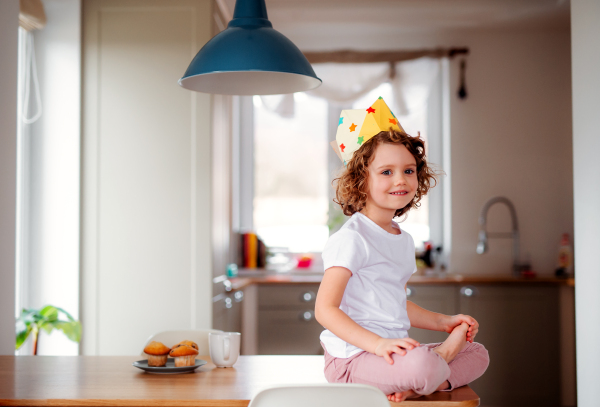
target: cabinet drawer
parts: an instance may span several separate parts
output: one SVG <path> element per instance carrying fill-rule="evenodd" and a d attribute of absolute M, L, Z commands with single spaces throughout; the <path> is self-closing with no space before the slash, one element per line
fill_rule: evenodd
<path fill-rule="evenodd" d="M 307 307 L 302 310 L 295 310 L 261 311 L 259 314 L 258 330 L 259 334 L 258 347 L 258 354 L 274 354 L 314 355 L 323 353 L 320 344 L 319 336 L 324 329 L 314 318 L 314 309 Z"/>
<path fill-rule="evenodd" d="M 277 284 L 275 285 L 261 285 L 259 288 L 259 293 L 258 297 L 259 309 L 309 309 L 314 311 L 315 298 L 320 284 Z"/>

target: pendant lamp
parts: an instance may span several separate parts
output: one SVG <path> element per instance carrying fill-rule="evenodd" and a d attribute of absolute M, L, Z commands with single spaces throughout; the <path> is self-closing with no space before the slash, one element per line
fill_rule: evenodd
<path fill-rule="evenodd" d="M 286 37 L 272 28 L 272 23 L 268 20 L 265 0 L 237 0 L 233 17 L 226 29 L 219 33 L 201 48 L 178 83 L 184 88 L 205 93 L 233 95 L 261 95 L 293 93 L 310 90 L 319 86 L 322 81 L 317 77 L 309 62 L 299 49 Z"/>

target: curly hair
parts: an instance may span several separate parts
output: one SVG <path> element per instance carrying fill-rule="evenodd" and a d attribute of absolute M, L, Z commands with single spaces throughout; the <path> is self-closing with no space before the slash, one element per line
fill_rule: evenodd
<path fill-rule="evenodd" d="M 412 201 L 403 208 L 398 208 L 395 212 L 394 217 L 402 216 L 411 209 L 420 207 L 420 201 L 428 192 L 432 188 L 437 184 L 437 177 L 444 173 L 435 171 L 425 158 L 425 142 L 420 136 L 414 137 L 402 132 L 391 129 L 388 131 L 382 131 L 366 142 L 354 153 L 339 177 L 334 179 L 332 183 L 336 191 L 336 197 L 333 201 L 340 206 L 344 214 L 349 216 L 364 209 L 367 201 L 368 166 L 373 161 L 377 147 L 383 143 L 404 145 L 416 160 L 418 185 L 417 191 Z"/>

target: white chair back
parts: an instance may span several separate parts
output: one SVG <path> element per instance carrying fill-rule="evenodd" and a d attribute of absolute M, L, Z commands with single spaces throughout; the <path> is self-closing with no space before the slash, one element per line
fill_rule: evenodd
<path fill-rule="evenodd" d="M 144 356 L 143 349 L 152 341 L 160 342 L 171 348 L 176 344 L 184 340 L 189 340 L 198 344 L 199 355 L 209 355 L 209 345 L 208 334 L 211 332 L 223 332 L 220 330 L 208 330 L 187 330 L 165 331 L 151 335 L 143 346 L 141 352 L 142 356 Z"/>
<path fill-rule="evenodd" d="M 382 391 L 372 386 L 360 384 L 323 384 L 321 385 L 291 385 L 274 387 L 262 390 L 251 400 L 249 407 L 390 407 L 390 403 Z"/>

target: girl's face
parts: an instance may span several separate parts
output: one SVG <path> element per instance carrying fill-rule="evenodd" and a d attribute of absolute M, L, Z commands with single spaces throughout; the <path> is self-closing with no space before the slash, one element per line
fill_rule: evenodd
<path fill-rule="evenodd" d="M 369 213 L 375 210 L 390 211 L 392 218 L 395 211 L 404 207 L 411 202 L 416 194 L 418 185 L 416 160 L 404 145 L 382 143 L 377 148 L 373 159 L 368 168 L 368 179 L 367 184 L 368 192 L 366 208 Z"/>

